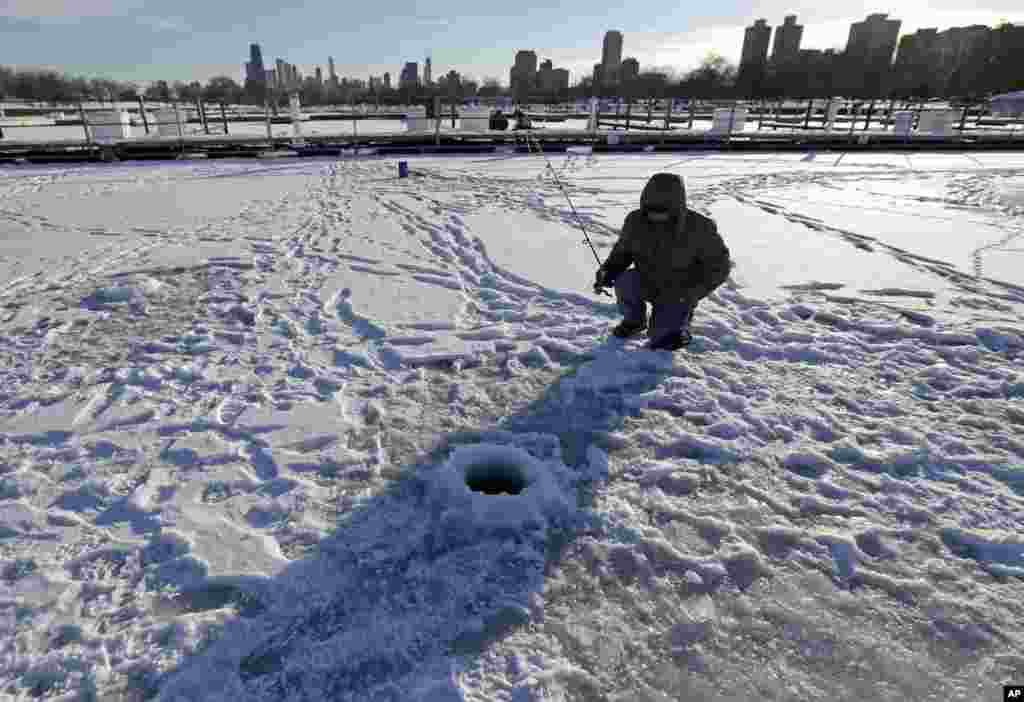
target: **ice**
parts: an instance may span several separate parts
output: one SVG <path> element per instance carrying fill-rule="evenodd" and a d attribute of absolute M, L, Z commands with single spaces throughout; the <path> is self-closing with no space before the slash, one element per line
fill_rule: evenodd
<path fill-rule="evenodd" d="M 1024 571 L 1023 409 L 1024 297 L 1018 266 L 1021 158 L 1012 154 L 849 153 L 841 160 L 803 154 L 596 155 L 586 149 L 549 158 L 600 256 L 605 256 L 650 174 L 669 169 L 686 177 L 690 205 L 714 217 L 738 264 L 731 280 L 699 305 L 691 348 L 672 354 L 606 336 L 619 315 L 613 300 L 591 292 L 595 262 L 570 206 L 542 157 L 504 154 L 462 158 L 411 157 L 417 177 L 399 181 L 392 157 L 354 152 L 339 160 L 217 161 L 19 168 L 0 180 L 0 489 L 0 696 L 69 700 L 147 695 L 159 700 L 278 699 L 396 700 L 717 699 L 722 695 L 893 700 L 928 696 L 967 700 L 1019 671 Z"/>

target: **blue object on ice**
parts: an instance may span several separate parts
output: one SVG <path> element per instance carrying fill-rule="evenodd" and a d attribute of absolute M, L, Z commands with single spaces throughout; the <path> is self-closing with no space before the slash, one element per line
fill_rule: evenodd
<path fill-rule="evenodd" d="M 403 178 L 407 177 L 409 173 L 407 161 L 398 161 L 399 178 Z"/>

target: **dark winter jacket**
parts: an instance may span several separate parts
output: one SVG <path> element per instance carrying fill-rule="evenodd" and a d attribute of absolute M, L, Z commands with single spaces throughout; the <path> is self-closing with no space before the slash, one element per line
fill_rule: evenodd
<path fill-rule="evenodd" d="M 606 272 L 607 280 L 612 281 L 631 265 L 635 265 L 642 278 L 645 298 L 657 303 L 677 302 L 681 300 L 699 301 L 727 280 L 731 267 L 729 251 L 719 234 L 713 220 L 686 207 L 684 183 L 678 175 L 660 172 L 651 178 L 643 190 L 640 208 L 627 214 L 618 240 L 602 267 Z M 650 209 L 669 210 L 674 216 L 666 223 L 652 222 L 645 213 Z"/>

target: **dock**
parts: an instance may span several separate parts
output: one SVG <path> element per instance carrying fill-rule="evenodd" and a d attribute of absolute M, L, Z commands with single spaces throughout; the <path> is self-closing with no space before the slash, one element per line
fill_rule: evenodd
<path fill-rule="evenodd" d="M 39 142 L 0 141 L 0 164 L 116 161 L 131 160 L 169 160 L 187 158 L 251 158 L 286 155 L 305 156 L 367 156 L 496 153 L 560 153 L 572 147 L 588 147 L 595 153 L 654 153 L 700 151 L 814 151 L 839 152 L 876 151 L 971 151 L 1024 149 L 1024 131 L 1005 133 L 991 131 L 939 136 L 915 133 L 902 135 L 880 130 L 862 131 L 760 131 L 729 134 L 703 130 L 629 131 L 543 130 L 466 132 L 454 131 L 353 135 L 270 136 L 236 135 L 147 136 L 91 143 L 83 139 Z"/>

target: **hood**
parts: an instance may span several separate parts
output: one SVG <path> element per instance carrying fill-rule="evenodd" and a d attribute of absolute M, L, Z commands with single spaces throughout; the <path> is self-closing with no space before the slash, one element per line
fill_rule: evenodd
<path fill-rule="evenodd" d="M 686 205 L 685 187 L 681 177 L 671 173 L 659 173 L 652 176 L 644 188 L 641 198 L 641 208 L 646 209 L 650 208 L 667 209 L 676 217 L 685 211 Z"/>

